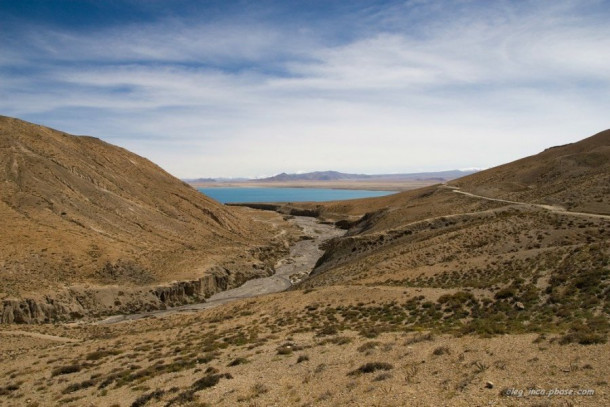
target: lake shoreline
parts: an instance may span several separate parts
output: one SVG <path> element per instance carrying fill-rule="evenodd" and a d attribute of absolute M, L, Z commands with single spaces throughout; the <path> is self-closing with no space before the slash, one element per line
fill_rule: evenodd
<path fill-rule="evenodd" d="M 259 187 L 229 187 L 221 188 L 212 187 L 208 188 L 197 188 L 197 190 L 209 197 L 214 199 L 224 204 L 245 203 L 264 203 L 317 202 L 325 202 L 380 197 L 399 192 L 397 191 L 371 190 L 357 189 L 305 188 L 281 188 Z"/>

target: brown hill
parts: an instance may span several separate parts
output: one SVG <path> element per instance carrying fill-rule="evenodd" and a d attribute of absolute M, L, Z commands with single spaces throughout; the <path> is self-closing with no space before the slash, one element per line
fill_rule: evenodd
<path fill-rule="evenodd" d="M 371 231 L 395 228 L 413 221 L 455 213 L 472 212 L 506 205 L 506 203 L 475 199 L 453 193 L 450 187 L 457 187 L 463 191 L 486 197 L 561 207 L 573 212 L 585 212 L 603 214 L 610 214 L 610 129 L 576 143 L 550 148 L 541 153 L 448 182 L 450 189 L 441 184 L 377 198 L 319 203 L 303 203 L 279 205 L 277 209 L 288 213 L 306 210 L 330 221 L 343 221 L 342 224 L 359 223 L 359 228 Z"/>
<path fill-rule="evenodd" d="M 307 210 L 329 221 L 337 221 L 349 230 L 347 238 L 337 239 L 337 243 L 324 257 L 318 271 L 340 265 L 347 268 L 343 276 L 351 281 L 356 275 L 348 263 L 376 278 L 385 278 L 383 274 L 371 273 L 365 263 L 380 264 L 376 257 L 389 258 L 400 257 L 401 261 L 390 261 L 389 271 L 399 269 L 412 274 L 419 264 L 437 265 L 437 260 L 431 259 L 432 252 L 447 258 L 460 258 L 460 263 L 477 251 L 467 250 L 469 244 L 489 244 L 497 234 L 533 233 L 539 220 L 553 218 L 553 222 L 562 223 L 566 219 L 572 219 L 568 225 L 581 224 L 580 229 L 599 227 L 599 237 L 604 240 L 607 232 L 603 227 L 609 218 L 599 220 L 594 214 L 610 214 L 610 131 L 604 131 L 579 142 L 563 146 L 550 148 L 539 154 L 452 181 L 449 186 L 437 185 L 378 198 L 322 203 L 304 203 L 286 205 L 280 210 L 297 212 Z M 529 239 L 529 244 L 504 244 L 503 249 L 509 252 L 522 252 L 537 244 Z M 423 256 L 415 249 L 423 240 L 429 245 Z M 566 233 L 553 233 L 562 236 L 566 234 L 583 235 L 568 228 Z M 565 242 L 582 240 L 573 236 L 563 236 Z M 475 240 L 478 235 L 488 243 L 465 243 Z M 416 256 L 418 260 L 405 260 L 406 252 Z M 586 216 L 577 216 L 576 212 L 592 213 L 588 221 Z M 547 225 L 540 228 L 557 229 L 556 225 Z M 470 222 L 477 232 L 468 231 Z M 459 242 L 458 246 L 449 244 L 448 240 Z M 551 212 L 544 205 L 554 205 Z M 416 232 L 426 231 L 425 238 Z M 467 191 L 477 195 L 458 194 Z M 390 248 L 398 253 L 391 255 Z M 340 255 L 344 248 L 348 251 Z M 315 279 L 306 284 L 314 284 Z"/>
<path fill-rule="evenodd" d="M 270 245 L 271 229 L 262 222 L 253 222 L 238 209 L 228 208 L 205 196 L 144 158 L 92 137 L 78 137 L 8 117 L 0 117 L 0 214 L 2 221 L 0 268 L 0 298 L 31 296 L 35 293 L 46 295 L 63 288 L 89 285 L 127 288 L 154 285 L 176 280 L 195 279 L 195 291 L 202 296 L 225 286 L 235 284 L 253 276 L 269 272 L 269 267 L 261 259 L 262 247 Z M 127 306 L 110 294 L 105 300 L 78 292 L 80 303 L 110 302 L 110 306 L 125 311 Z M 39 320 L 47 313 L 30 304 L 24 312 L 29 315 L 40 314 Z M 15 304 L 5 301 L 5 312 L 11 314 Z M 138 308 L 137 302 L 135 296 L 130 307 Z M 52 303 L 52 298 L 45 298 L 44 304 Z M 157 302 L 157 297 L 143 301 Z M 206 275 L 208 280 L 200 281 Z"/>
<path fill-rule="evenodd" d="M 198 313 L 179 309 L 117 324 L 52 324 L 0 327 L 0 374 L 7 379 L 0 392 L 8 402 L 47 405 L 49 399 L 68 406 L 95 404 L 124 406 L 225 405 L 375 405 L 470 406 L 609 405 L 607 356 L 610 308 L 610 216 L 569 212 L 555 207 L 487 198 L 454 190 L 452 186 L 438 185 L 381 198 L 327 203 L 261 204 L 257 207 L 339 221 L 349 233 L 330 242 L 312 277 L 291 291 L 240 300 Z M 604 177 L 592 168 L 590 177 Z"/>
<path fill-rule="evenodd" d="M 484 171 L 461 178 L 449 183 L 463 189 L 478 194 L 512 200 L 563 206 L 569 210 L 610 214 L 610 130 L 606 130 L 584 140 L 567 145 L 549 148 L 541 153 Z"/>
<path fill-rule="evenodd" d="M 604 340 L 609 330 L 610 216 L 609 169 L 610 132 L 604 132 L 575 144 L 550 149 L 538 155 L 462 178 L 445 185 L 437 185 L 384 197 L 340 202 L 292 204 L 278 208 L 284 211 L 309 211 L 328 221 L 336 221 L 348 230 L 347 234 L 330 242 L 309 279 L 300 285 L 304 289 L 352 285 L 383 288 L 392 287 L 415 288 L 421 293 L 422 309 L 413 309 L 411 324 L 446 329 L 452 326 L 466 332 L 490 333 L 540 330 L 571 331 L 576 336 L 566 336 L 582 343 Z M 421 314 L 430 313 L 430 320 L 422 321 Z"/>

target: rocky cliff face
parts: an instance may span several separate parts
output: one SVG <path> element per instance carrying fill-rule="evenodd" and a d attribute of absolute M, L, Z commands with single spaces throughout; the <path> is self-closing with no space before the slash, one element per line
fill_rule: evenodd
<path fill-rule="evenodd" d="M 56 295 L 47 295 L 35 298 L 5 299 L 0 303 L 0 323 L 15 324 L 27 324 L 65 322 L 116 314 L 126 314 L 164 309 L 191 303 L 203 302 L 215 293 L 238 286 L 254 276 L 263 277 L 273 274 L 273 269 L 263 267 L 255 274 L 242 270 L 234 271 L 218 266 L 209 269 L 203 277 L 197 279 L 175 282 L 163 285 L 126 289 L 115 286 L 90 288 L 74 287 L 66 289 Z"/>

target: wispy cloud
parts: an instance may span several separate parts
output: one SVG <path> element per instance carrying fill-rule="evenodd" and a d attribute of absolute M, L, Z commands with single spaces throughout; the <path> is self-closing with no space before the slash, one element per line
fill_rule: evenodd
<path fill-rule="evenodd" d="M 170 18 L 78 32 L 62 27 L 11 29 L 9 40 L 0 45 L 0 111 L 74 132 L 95 135 L 149 157 L 177 176 L 253 176 L 287 171 L 333 169 L 362 172 L 388 172 L 490 166 L 554 145 L 576 140 L 608 127 L 606 118 L 610 103 L 606 96 L 610 85 L 610 30 L 604 22 L 609 14 L 603 2 L 487 3 L 457 2 L 440 10 L 436 3 L 414 2 L 352 9 L 349 15 L 336 16 L 347 32 L 337 29 L 327 15 L 324 23 L 295 18 L 288 24 L 280 19 L 231 17 L 211 22 L 201 18 Z"/>

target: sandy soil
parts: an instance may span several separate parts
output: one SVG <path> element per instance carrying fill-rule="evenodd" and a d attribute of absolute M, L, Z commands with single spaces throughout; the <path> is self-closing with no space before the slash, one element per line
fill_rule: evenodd
<path fill-rule="evenodd" d="M 360 303 L 373 307 L 416 294 L 414 290 L 374 287 L 330 287 L 309 292 L 291 291 L 238 301 L 192 315 L 181 314 L 104 326 L 63 327 L 41 326 L 24 328 L 34 332 L 47 330 L 49 335 L 80 339 L 76 343 L 66 344 L 25 336 L 0 353 L 0 374 L 4 379 L 0 405 L 5 406 L 178 406 L 443 406 L 603 406 L 610 403 L 608 354 L 610 345 L 560 345 L 553 334 L 502 335 L 490 338 L 430 334 L 400 330 L 380 334 L 372 338 L 360 334 L 348 324 L 334 333 L 326 329 L 323 320 L 337 315 L 337 307 L 353 307 Z M 572 391 L 570 395 L 547 395 L 553 390 Z M 210 378 L 210 385 L 200 385 L 203 378 Z M 585 389 L 589 394 L 575 394 Z"/>

